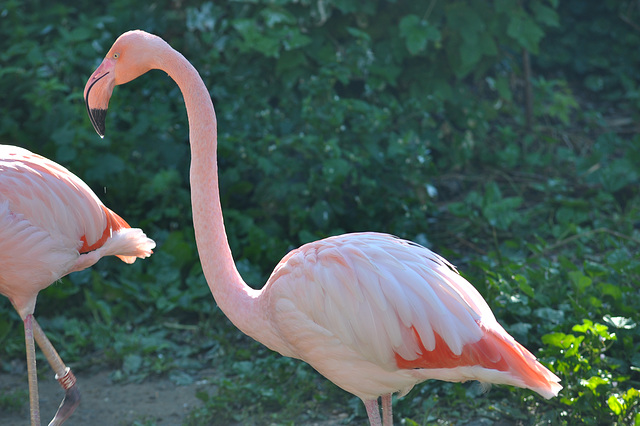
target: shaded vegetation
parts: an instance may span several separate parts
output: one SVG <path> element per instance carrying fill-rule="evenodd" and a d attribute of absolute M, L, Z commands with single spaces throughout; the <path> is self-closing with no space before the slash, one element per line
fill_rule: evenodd
<path fill-rule="evenodd" d="M 359 401 L 332 385 L 302 363 L 280 357 L 238 333 L 217 309 L 201 274 L 191 223 L 188 178 L 189 156 L 187 122 L 181 95 L 172 81 L 157 71 L 114 91 L 104 140 L 94 135 L 82 102 L 83 85 L 119 33 L 138 27 L 162 36 L 193 63 L 207 84 L 218 112 L 220 177 L 227 232 L 240 271 L 248 282 L 260 287 L 278 260 L 290 249 L 308 241 L 338 233 L 367 230 L 389 232 L 430 247 L 452 261 L 482 293 L 504 327 L 562 378 L 563 392 L 548 402 L 527 391 L 495 386 L 487 395 L 474 385 L 426 382 L 395 403 L 397 414 L 409 424 L 506 420 L 520 424 L 640 424 L 639 402 L 640 290 L 640 138 L 638 134 L 640 13 L 635 2 L 531 1 L 349 1 L 261 1 L 207 2 L 159 0 L 142 5 L 120 0 L 98 4 L 84 0 L 50 3 L 6 0 L 0 7 L 0 143 L 21 145 L 64 164 L 89 184 L 107 205 L 159 242 L 154 256 L 129 266 L 108 258 L 89 270 L 73 274 L 40 294 L 36 315 L 63 357 L 77 369 L 99 364 L 114 369 L 114 380 L 141 380 L 156 373 L 170 376 L 177 384 L 189 382 L 194 372 L 214 365 L 218 392 L 200 395 L 206 407 L 191 414 L 190 424 L 264 423 L 297 424 L 330 418 L 361 422 L 367 417 Z M 24 356 L 21 322 L 5 298 L 0 301 L 0 368 Z M 527 128 L 523 49 L 532 54 L 533 127 Z M 0 399 L 0 407 L 13 405 L 15 398 Z"/>

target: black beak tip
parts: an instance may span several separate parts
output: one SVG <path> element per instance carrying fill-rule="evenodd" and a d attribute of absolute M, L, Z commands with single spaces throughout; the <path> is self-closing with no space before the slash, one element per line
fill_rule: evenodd
<path fill-rule="evenodd" d="M 104 137 L 105 133 L 106 109 L 90 109 L 89 112 L 90 119 L 93 126 L 99 136 Z"/>

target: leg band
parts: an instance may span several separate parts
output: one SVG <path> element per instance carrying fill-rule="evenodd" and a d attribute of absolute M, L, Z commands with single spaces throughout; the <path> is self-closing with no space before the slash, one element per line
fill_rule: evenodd
<path fill-rule="evenodd" d="M 73 373 L 69 367 L 68 368 L 67 366 L 66 371 L 64 376 L 60 377 L 56 374 L 55 377 L 58 381 L 63 389 L 66 390 L 70 388 L 75 385 L 76 381 L 76 379 Z"/>

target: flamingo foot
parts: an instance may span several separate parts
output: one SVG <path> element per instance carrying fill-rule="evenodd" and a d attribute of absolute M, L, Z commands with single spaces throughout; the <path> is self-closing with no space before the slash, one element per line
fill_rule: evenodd
<path fill-rule="evenodd" d="M 54 417 L 49 424 L 49 426 L 58 426 L 63 424 L 73 413 L 79 404 L 81 399 L 78 387 L 76 384 L 76 379 L 72 371 L 67 366 L 65 375 L 61 377 L 56 376 L 56 378 L 65 391 L 65 396 L 58 409 Z"/>

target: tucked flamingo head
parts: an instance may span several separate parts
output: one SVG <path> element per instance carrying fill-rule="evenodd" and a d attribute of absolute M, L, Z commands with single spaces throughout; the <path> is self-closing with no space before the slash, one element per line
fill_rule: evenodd
<path fill-rule="evenodd" d="M 89 78 L 84 90 L 84 98 L 88 114 L 95 130 L 102 137 L 105 133 L 105 122 L 108 105 L 114 87 L 128 82 L 140 76 L 148 71 L 159 67 L 159 53 L 168 45 L 161 38 L 143 31 L 136 30 L 127 32 L 121 35 L 115 42 L 100 65 Z"/>

